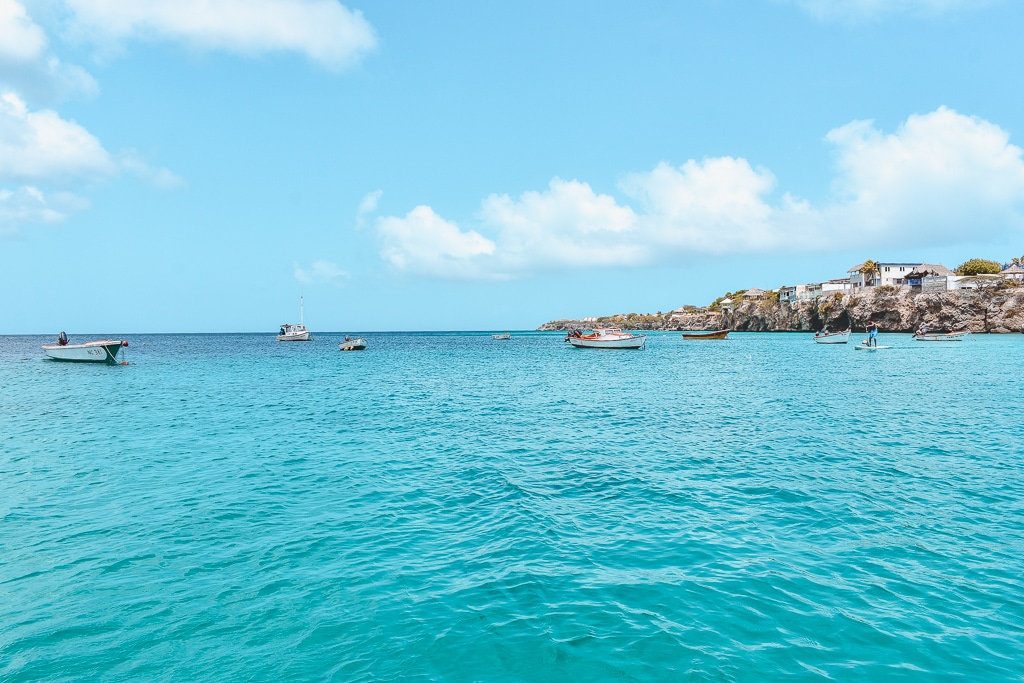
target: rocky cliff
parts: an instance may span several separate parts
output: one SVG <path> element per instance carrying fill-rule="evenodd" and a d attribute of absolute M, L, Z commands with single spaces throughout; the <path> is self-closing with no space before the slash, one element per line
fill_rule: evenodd
<path fill-rule="evenodd" d="M 964 290 L 936 293 L 923 293 L 906 288 L 885 287 L 867 288 L 854 294 L 832 293 L 814 300 L 791 303 L 767 299 L 744 302 L 732 311 L 704 311 L 676 312 L 660 315 L 627 314 L 604 317 L 597 321 L 559 320 L 542 325 L 539 330 L 565 330 L 605 325 L 612 325 L 630 329 L 667 330 L 703 330 L 726 329 L 737 331 L 818 331 L 827 325 L 832 331 L 852 327 L 859 330 L 876 324 L 881 332 L 912 332 L 924 326 L 933 331 L 957 331 L 966 329 L 974 333 L 1024 333 L 1024 286 L 1000 286 L 976 290 Z"/>

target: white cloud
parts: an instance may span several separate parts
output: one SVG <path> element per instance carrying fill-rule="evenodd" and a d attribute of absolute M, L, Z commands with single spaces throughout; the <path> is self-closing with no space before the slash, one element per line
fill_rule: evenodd
<path fill-rule="evenodd" d="M 50 110 L 30 111 L 18 95 L 7 91 L 0 96 L 0 180 L 23 180 L 56 179 L 68 177 L 86 178 L 98 175 L 110 175 L 116 170 L 115 164 L 96 138 L 75 122 L 63 120 L 56 112 Z"/>
<path fill-rule="evenodd" d="M 359 205 L 357 212 L 359 216 L 364 216 L 375 211 L 376 211 L 379 200 L 383 193 L 383 191 L 378 189 L 378 190 L 371 192 L 364 196 Z"/>
<path fill-rule="evenodd" d="M 29 16 L 23 4 L 15 0 L 0 0 L 0 82 L 16 88 L 21 92 L 40 100 L 52 100 L 61 98 L 73 93 L 94 94 L 99 89 L 94 79 L 80 67 L 64 64 L 47 50 L 48 43 L 45 33 Z"/>
<path fill-rule="evenodd" d="M 528 191 L 514 201 L 507 195 L 493 195 L 484 200 L 481 213 L 482 222 L 498 231 L 501 259 L 501 269 L 514 271 L 550 267 L 639 263 L 647 258 L 645 246 L 632 244 L 627 235 L 636 229 L 636 216 L 631 208 L 618 206 L 613 196 L 595 194 L 588 184 L 554 178 L 545 192 Z"/>
<path fill-rule="evenodd" d="M 18 226 L 33 223 L 51 223 L 63 220 L 73 213 L 84 210 L 89 206 L 86 200 L 66 191 L 45 192 L 41 187 L 62 188 L 82 187 L 114 176 L 121 172 L 129 172 L 161 189 L 177 188 L 184 182 L 169 170 L 150 166 L 130 149 L 113 158 L 95 137 L 75 122 L 65 120 L 52 110 L 31 110 L 16 93 L 5 92 L 0 95 L 0 182 L 24 183 L 20 188 L 13 190 L 0 187 L 0 234 L 11 234 Z"/>
<path fill-rule="evenodd" d="M 517 201 L 504 194 L 483 199 L 478 230 L 465 230 L 423 205 L 403 217 L 382 217 L 375 223 L 385 261 L 400 270 L 443 277 L 482 278 L 513 277 L 541 270 L 601 265 L 630 266 L 667 262 L 688 256 L 745 252 L 766 253 L 783 249 L 808 251 L 855 247 L 935 246 L 996 238 L 1024 227 L 1024 162 L 1021 148 L 1011 144 L 1007 133 L 994 124 L 943 107 L 928 114 L 912 116 L 893 134 L 883 134 L 870 122 L 856 121 L 830 131 L 825 139 L 835 147 L 838 168 L 831 199 L 817 206 L 786 193 L 772 200 L 777 182 L 770 170 L 753 168 L 745 159 L 726 157 L 687 162 L 677 168 L 662 163 L 647 173 L 629 174 L 619 188 L 636 206 L 621 204 L 610 195 L 597 194 L 584 182 L 554 179 L 544 192 L 525 192 Z"/>
<path fill-rule="evenodd" d="M 125 150 L 118 155 L 118 164 L 120 168 L 133 174 L 157 188 L 167 190 L 176 189 L 185 185 L 184 180 L 166 168 L 158 168 L 152 166 L 140 158 L 134 150 Z"/>
<path fill-rule="evenodd" d="M 1020 226 L 1020 206 L 1024 199 L 1024 165 L 1021 148 L 1009 143 L 1009 135 L 995 124 L 942 107 L 929 114 L 911 116 L 894 134 L 884 135 L 868 121 L 856 121 L 831 131 L 826 138 L 838 148 L 839 175 L 833 185 L 838 201 L 826 209 L 850 229 L 860 230 L 862 240 L 899 244 L 955 242 L 969 236 L 975 239 L 993 238 L 1010 226 Z"/>
<path fill-rule="evenodd" d="M 89 181 L 127 171 L 162 189 L 172 189 L 183 185 L 183 180 L 167 169 L 153 167 L 141 159 L 134 150 L 125 150 L 115 158 L 110 155 L 96 138 L 75 122 L 65 120 L 52 110 L 32 111 L 16 93 L 7 92 L 0 95 L 0 180 L 41 181 L 53 183 Z"/>
<path fill-rule="evenodd" d="M 763 199 L 775 186 L 775 178 L 768 170 L 753 170 L 746 160 L 723 157 L 697 162 L 691 159 L 678 169 L 662 163 L 649 173 L 629 175 L 621 185 L 627 196 L 637 199 L 644 210 L 643 222 L 649 241 L 673 247 L 712 253 L 755 250 L 776 246 L 781 236 L 774 229 L 776 211 Z"/>
<path fill-rule="evenodd" d="M 785 0 L 798 6 L 817 18 L 825 20 L 836 19 L 846 20 L 879 19 L 887 15 L 901 14 L 915 16 L 935 16 L 958 10 L 978 10 L 999 0 Z"/>
<path fill-rule="evenodd" d="M 428 206 L 417 206 L 404 217 L 382 217 L 376 221 L 376 230 L 385 245 L 380 255 L 390 264 L 400 270 L 406 270 L 444 277 L 488 277 L 486 262 L 486 257 L 494 253 L 496 244 L 475 231 L 462 232 L 456 224 L 442 219 Z"/>
<path fill-rule="evenodd" d="M 71 214 L 85 209 L 88 205 L 86 200 L 69 193 L 55 193 L 50 196 L 33 186 L 24 186 L 14 190 L 0 188 L 0 236 L 15 234 L 20 226 L 31 224 L 52 224 L 64 220 Z"/>
<path fill-rule="evenodd" d="M 332 68 L 341 68 L 351 65 L 376 46 L 376 37 L 373 29 L 360 12 L 349 9 L 335 0 L 150 0 L 127 2 L 123 0 L 64 0 L 73 12 L 78 31 L 94 39 L 122 40 L 136 38 L 180 41 L 202 49 L 213 49 L 245 54 L 255 54 L 271 51 L 288 51 L 301 53 L 315 61 Z"/>
<path fill-rule="evenodd" d="M 349 274 L 333 263 L 325 260 L 316 260 L 308 267 L 302 267 L 298 263 L 294 263 L 294 276 L 301 283 L 306 285 L 323 284 L 339 285 L 349 278 Z"/>
<path fill-rule="evenodd" d="M 32 61 L 41 58 L 47 46 L 46 36 L 41 28 L 34 23 L 27 13 L 23 5 L 15 0 L 0 0 L 0 61 L 21 62 Z"/>

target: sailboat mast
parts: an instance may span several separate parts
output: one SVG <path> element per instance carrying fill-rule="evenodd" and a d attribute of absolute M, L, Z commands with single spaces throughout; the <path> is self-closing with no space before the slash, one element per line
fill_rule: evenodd
<path fill-rule="evenodd" d="M 304 309 L 303 298 L 304 297 L 300 296 L 300 324 L 304 324 Z"/>

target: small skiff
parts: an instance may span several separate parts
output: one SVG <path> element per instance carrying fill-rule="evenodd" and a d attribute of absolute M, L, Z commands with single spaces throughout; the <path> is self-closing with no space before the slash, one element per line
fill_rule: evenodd
<path fill-rule="evenodd" d="M 729 332 L 726 328 L 725 330 L 707 331 L 687 331 L 682 333 L 683 339 L 692 340 L 719 340 L 726 339 Z"/>
<path fill-rule="evenodd" d="M 367 345 L 367 341 L 360 337 L 351 338 L 346 336 L 345 340 L 339 344 L 339 350 L 344 351 L 361 351 L 366 349 Z"/>
<path fill-rule="evenodd" d="M 646 335 L 636 335 L 625 332 L 618 328 L 594 328 L 590 334 L 584 334 L 580 329 L 572 330 L 564 340 L 577 348 L 616 349 L 641 349 L 645 347 Z"/>
<path fill-rule="evenodd" d="M 847 344 L 851 333 L 850 329 L 842 332 L 821 332 L 815 333 L 814 338 L 815 343 L 822 344 Z"/>
<path fill-rule="evenodd" d="M 498 334 L 492 334 L 492 340 L 510 340 L 510 332 Z"/>
<path fill-rule="evenodd" d="M 118 364 L 117 355 L 120 350 L 128 345 L 127 340 L 100 340 L 88 342 L 81 344 L 66 344 L 66 336 L 62 336 L 64 344 L 59 343 L 41 346 L 48 358 L 58 361 L 75 362 L 84 362 Z"/>
<path fill-rule="evenodd" d="M 970 332 L 966 330 L 958 332 L 940 333 L 917 332 L 913 335 L 913 339 L 917 341 L 944 341 L 948 342 L 955 341 L 962 341 Z"/>

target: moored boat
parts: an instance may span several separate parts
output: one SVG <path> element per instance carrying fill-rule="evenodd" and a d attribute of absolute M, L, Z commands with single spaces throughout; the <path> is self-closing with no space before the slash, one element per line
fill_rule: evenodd
<path fill-rule="evenodd" d="M 929 332 L 923 328 L 914 333 L 913 339 L 917 341 L 962 341 L 970 332 L 966 330 L 957 332 L 939 333 Z"/>
<path fill-rule="evenodd" d="M 352 338 L 346 335 L 345 340 L 339 343 L 339 350 L 344 351 L 358 351 L 365 350 L 367 346 L 367 342 L 364 338 L 358 337 Z"/>
<path fill-rule="evenodd" d="M 683 339 L 692 340 L 717 340 L 726 339 L 729 332 L 728 328 L 723 330 L 707 331 L 684 331 L 682 334 Z"/>
<path fill-rule="evenodd" d="M 847 344 L 852 330 L 847 330 L 842 332 L 828 332 L 825 330 L 815 333 L 814 337 L 814 341 L 819 344 Z"/>
<path fill-rule="evenodd" d="M 296 324 L 292 324 L 286 323 L 281 325 L 279 333 L 276 338 L 278 342 L 305 341 L 312 341 L 311 333 L 307 330 L 303 320 L 304 314 L 302 297 L 300 297 L 300 323 Z"/>
<path fill-rule="evenodd" d="M 589 335 L 578 329 L 574 330 L 568 334 L 565 340 L 577 348 L 620 349 L 642 349 L 645 345 L 646 335 L 640 335 L 624 332 L 619 328 L 594 328 Z"/>
<path fill-rule="evenodd" d="M 492 334 L 492 339 L 497 340 L 510 340 L 510 332 L 498 334 Z"/>
<path fill-rule="evenodd" d="M 41 346 L 47 357 L 56 361 L 118 364 L 117 357 L 119 351 L 128 345 L 127 340 L 100 340 L 88 342 L 81 344 L 70 344 L 65 333 L 61 331 L 56 344 L 45 345 Z M 127 364 L 125 361 L 120 364 Z"/>

